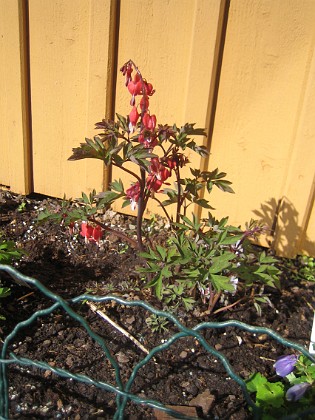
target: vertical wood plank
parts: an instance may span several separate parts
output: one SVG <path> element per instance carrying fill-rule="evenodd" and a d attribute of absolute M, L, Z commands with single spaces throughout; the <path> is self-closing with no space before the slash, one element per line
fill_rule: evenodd
<path fill-rule="evenodd" d="M 24 188 L 25 194 L 33 193 L 33 169 L 32 146 L 31 110 L 30 83 L 30 72 L 29 49 L 29 30 L 28 7 L 28 3 L 22 0 L 19 0 L 19 18 L 20 40 L 21 62 L 21 91 L 22 113 L 23 139 L 24 173 Z"/>
<path fill-rule="evenodd" d="M 67 196 L 77 197 L 81 195 L 81 191 L 102 190 L 103 184 L 103 163 L 90 160 L 72 162 L 66 161 L 74 148 L 87 137 L 95 135 L 94 124 L 107 114 L 108 98 L 111 94 L 109 85 L 112 81 L 113 68 L 109 54 L 111 42 L 111 31 L 115 22 L 111 22 L 114 1 L 110 0 L 30 0 L 30 44 L 33 132 L 34 188 L 36 192 L 61 197 L 66 192 Z"/>
<path fill-rule="evenodd" d="M 1 151 L 0 184 L 8 186 L 15 192 L 25 194 L 30 193 L 32 188 L 31 177 L 31 159 L 29 121 L 28 63 L 27 58 L 27 13 L 24 2 L 17 0 L 8 1 L 0 0 L 0 93 L 0 143 Z"/>
<path fill-rule="evenodd" d="M 315 247 L 315 229 L 312 233 L 308 226 L 314 210 L 315 184 L 315 166 L 313 157 L 315 146 L 315 34 L 315 29 L 312 46 L 310 53 L 310 63 L 306 68 L 305 83 L 304 88 L 301 93 L 301 106 L 294 135 L 294 144 L 291 153 L 283 195 L 285 198 L 279 217 L 279 222 L 277 226 L 275 241 L 276 247 L 279 253 L 293 258 L 298 253 L 309 252 L 310 249 Z M 294 211 L 295 217 L 290 218 L 286 216 Z"/>

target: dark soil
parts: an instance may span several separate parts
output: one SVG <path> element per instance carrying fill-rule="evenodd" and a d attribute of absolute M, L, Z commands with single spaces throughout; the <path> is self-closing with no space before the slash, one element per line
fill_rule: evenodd
<path fill-rule="evenodd" d="M 68 300 L 86 292 L 104 296 L 111 294 L 130 301 L 141 299 L 162 310 L 162 305 L 143 285 L 134 267 L 141 262 L 135 251 L 112 235 L 106 237 L 100 247 L 92 243 L 86 244 L 79 234 L 70 235 L 66 227 L 50 223 L 40 225 L 35 222 L 38 212 L 46 206 L 57 207 L 56 200 L 36 197 L 28 198 L 2 192 L 0 206 L 0 232 L 5 239 L 14 241 L 26 253 L 16 267 L 19 271 L 40 281 L 50 290 Z M 169 406 L 196 406 L 195 416 L 206 419 L 247 419 L 251 417 L 239 385 L 229 376 L 219 359 L 209 353 L 193 337 L 186 337 L 178 340 L 140 369 L 130 391 L 142 398 L 158 401 Z M 116 402 L 114 393 L 80 382 L 63 378 L 47 369 L 12 364 L 8 366 L 10 419 L 112 419 L 115 413 Z M 100 346 L 89 335 L 78 321 L 74 320 L 60 308 L 47 316 L 40 317 L 19 332 L 10 343 L 9 347 L 17 356 L 48 363 L 53 368 L 61 368 L 76 374 L 83 374 L 100 381 L 116 386 L 114 370 Z M 314 283 L 299 283 L 285 273 L 282 280 L 282 291 L 268 289 L 273 307 L 263 304 L 260 317 L 253 305 L 247 302 L 213 316 L 201 315 L 206 308 L 197 303 L 194 312 L 179 311 L 176 315 L 184 325 L 191 328 L 204 321 L 222 321 L 234 319 L 253 325 L 271 328 L 282 336 L 308 347 L 314 310 Z M 274 376 L 273 364 L 277 357 L 292 351 L 264 334 L 254 334 L 235 328 L 230 327 L 223 329 L 205 329 L 201 333 L 209 345 L 226 356 L 234 371 L 242 378 L 247 378 L 252 372 L 260 372 L 270 378 Z M 92 330 L 104 339 L 113 357 L 118 361 L 122 382 L 127 383 L 134 366 L 147 355 L 127 337 L 81 302 L 70 306 L 87 320 Z M 27 319 L 35 312 L 50 306 L 53 302 L 41 292 L 16 283 L 6 274 L 1 272 L 1 284 L 11 287 L 12 295 L 2 300 L 0 312 L 7 319 L 1 322 L 0 336 L 3 341 L 17 323 Z M 97 306 L 149 350 L 162 343 L 179 330 L 169 322 L 165 331 L 155 333 L 146 322 L 151 313 L 142 308 L 110 302 Z M 127 419 L 153 419 L 162 414 L 144 405 L 129 402 L 123 415 Z M 132 231 L 134 219 L 108 211 L 102 218 L 120 229 Z M 189 416 L 191 412 L 187 407 L 184 412 Z M 230 303 L 239 299 L 237 294 Z"/>

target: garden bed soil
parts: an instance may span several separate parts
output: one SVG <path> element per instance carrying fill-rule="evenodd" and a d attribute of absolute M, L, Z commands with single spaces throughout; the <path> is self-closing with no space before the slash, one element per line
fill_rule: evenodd
<path fill-rule="evenodd" d="M 56 200 L 43 197 L 23 197 L 3 191 L 0 196 L 0 231 L 3 238 L 13 241 L 26 252 L 21 261 L 15 265 L 19 271 L 40 281 L 50 290 L 68 300 L 86 292 L 104 296 L 112 294 L 127 300 L 143 300 L 158 309 L 162 309 L 162 305 L 149 290 L 143 287 L 143 282 L 134 268 L 141 263 L 136 251 L 113 235 L 106 236 L 99 247 L 93 243 L 86 244 L 78 231 L 72 236 L 66 227 L 51 223 L 41 224 L 36 223 L 37 214 L 45 207 L 58 208 Z M 169 406 L 179 406 L 184 413 L 206 419 L 252 419 L 239 385 L 229 376 L 217 357 L 210 354 L 193 337 L 185 337 L 178 340 L 139 370 L 130 392 L 140 397 L 158 401 Z M 17 365 L 8 365 L 10 419 L 113 419 L 116 407 L 115 395 L 85 383 L 62 378 L 49 370 Z M 115 384 L 114 372 L 101 348 L 89 335 L 79 322 L 58 309 L 48 316 L 38 318 L 11 341 L 10 349 L 18 356 L 40 361 L 111 384 Z M 245 302 L 215 315 L 202 315 L 206 309 L 199 301 L 192 312 L 179 311 L 176 315 L 184 325 L 191 328 L 204 321 L 224 321 L 234 319 L 253 325 L 271 328 L 285 338 L 308 347 L 314 311 L 314 283 L 300 283 L 285 272 L 281 281 L 283 291 L 267 289 L 273 306 L 263 304 L 261 317 L 251 303 Z M 273 365 L 276 358 L 291 351 L 265 334 L 254 334 L 235 328 L 230 327 L 223 329 L 206 329 L 201 332 L 209 344 L 226 357 L 236 373 L 243 378 L 248 378 L 251 373 L 260 372 L 270 378 L 274 377 Z M 82 302 L 71 307 L 87 320 L 92 330 L 103 338 L 119 365 L 123 383 L 127 382 L 135 365 L 147 354 L 117 329 L 103 319 L 86 304 Z M 18 322 L 28 319 L 33 313 L 51 305 L 52 301 L 41 292 L 13 282 L 7 274 L 0 272 L 2 285 L 11 287 L 12 293 L 9 298 L 2 299 L 0 313 L 7 318 L 1 322 L 1 341 L 7 336 Z M 169 322 L 164 331 L 156 332 L 149 327 L 146 320 L 151 315 L 146 309 L 110 302 L 99 306 L 111 319 L 126 330 L 149 350 L 162 343 L 179 330 Z M 167 418 L 158 411 L 129 401 L 126 408 L 124 419 L 142 419 Z M 135 219 L 109 211 L 101 218 L 120 229 L 131 232 L 134 228 Z M 236 294 L 230 304 L 240 297 Z M 164 232 L 161 220 L 159 230 Z"/>

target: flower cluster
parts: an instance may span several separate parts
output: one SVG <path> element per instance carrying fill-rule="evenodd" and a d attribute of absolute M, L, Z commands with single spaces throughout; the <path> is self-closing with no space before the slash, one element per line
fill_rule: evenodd
<path fill-rule="evenodd" d="M 288 355 L 282 356 L 278 358 L 274 365 L 277 375 L 284 377 L 291 374 L 295 369 L 299 361 L 299 357 L 293 354 Z M 297 401 L 303 397 L 306 392 L 312 385 L 310 382 L 300 382 L 295 384 L 288 389 L 286 393 L 286 397 L 287 401 L 293 402 Z"/>
<path fill-rule="evenodd" d="M 153 95 L 155 91 L 154 90 L 152 84 L 143 79 L 138 69 L 132 79 L 133 66 L 131 62 L 128 62 L 120 69 L 127 80 L 125 83 L 129 92 L 132 96 L 130 102 L 132 108 L 129 114 L 129 129 L 132 134 L 136 129 L 140 114 L 141 116 L 142 123 L 141 132 L 138 140 L 146 145 L 145 146 L 150 148 L 153 147 L 151 143 L 155 139 L 154 132 L 156 125 L 156 115 L 151 116 L 149 110 L 149 97 Z M 136 106 L 136 96 L 141 96 L 141 99 L 139 105 L 141 114 L 138 112 L 138 106 Z"/>
<path fill-rule="evenodd" d="M 128 90 L 132 96 L 130 102 L 132 108 L 129 114 L 129 134 L 137 133 L 135 137 L 139 143 L 143 145 L 150 153 L 159 143 L 159 135 L 162 132 L 156 128 L 157 120 L 155 115 L 151 115 L 149 109 L 149 102 L 150 98 L 155 92 L 151 83 L 148 83 L 141 75 L 138 69 L 130 61 L 120 69 L 125 77 L 125 83 Z M 156 157 L 152 157 L 148 175 L 146 178 L 145 185 L 141 188 L 140 180 L 134 183 L 126 191 L 126 196 L 130 201 L 131 209 L 135 210 L 140 197 L 145 189 L 149 194 L 159 192 L 161 187 L 171 175 L 173 169 L 177 166 L 183 166 L 187 161 L 186 157 L 173 154 L 162 158 Z M 141 96 L 141 99 L 137 105 L 136 101 L 136 96 Z M 134 77 L 131 76 L 135 67 L 135 73 Z"/>
<path fill-rule="evenodd" d="M 93 242 L 99 243 L 99 242 L 102 237 L 102 229 L 99 225 L 94 226 L 84 221 L 81 224 L 81 228 L 80 235 L 84 237 L 86 243 Z"/>

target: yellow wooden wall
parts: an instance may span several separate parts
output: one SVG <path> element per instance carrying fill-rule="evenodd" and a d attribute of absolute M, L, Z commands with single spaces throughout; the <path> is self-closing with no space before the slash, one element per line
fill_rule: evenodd
<path fill-rule="evenodd" d="M 153 83 L 156 91 L 150 102 L 151 112 L 157 115 L 158 122 L 182 124 L 189 121 L 207 129 L 208 139 L 198 139 L 210 149 L 209 170 L 218 167 L 227 172 L 237 194 L 212 193 L 211 202 L 218 217 L 229 215 L 231 224 L 243 224 L 252 217 L 262 219 L 275 229 L 269 239 L 280 254 L 292 256 L 297 252 L 307 252 L 315 256 L 314 164 L 315 140 L 315 1 L 311 0 L 40 0 L 0 0 L 0 184 L 8 186 L 15 192 L 28 193 L 32 191 L 58 197 L 79 197 L 82 191 L 99 190 L 108 182 L 110 174 L 104 170 L 100 162 L 90 161 L 67 162 L 72 148 L 94 133 L 94 123 L 117 112 L 125 115 L 129 110 L 129 97 L 118 68 L 131 57 L 138 65 L 146 78 Z M 192 167 L 207 167 L 195 154 L 190 155 Z M 129 180 L 115 169 L 112 178 L 122 177 L 127 186 Z M 155 206 L 150 211 L 158 211 Z"/>

